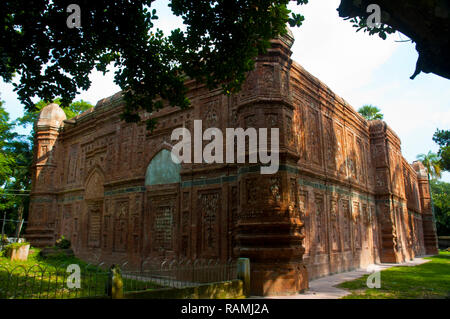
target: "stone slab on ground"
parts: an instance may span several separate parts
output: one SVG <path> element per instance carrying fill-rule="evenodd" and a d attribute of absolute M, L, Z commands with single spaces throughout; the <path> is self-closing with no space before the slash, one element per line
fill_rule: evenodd
<path fill-rule="evenodd" d="M 358 270 L 336 274 L 320 278 L 310 281 L 309 286 L 310 287 L 305 293 L 285 296 L 275 296 L 261 297 L 253 296 L 249 298 L 289 299 L 338 299 L 352 293 L 346 290 L 335 287 L 337 285 L 343 282 L 354 280 L 370 273 L 367 269 L 358 269 Z M 415 266 L 431 261 L 423 258 L 428 256 L 423 256 L 401 264 L 385 263 L 374 265 L 380 270 L 384 270 L 392 267 L 401 266 Z"/>

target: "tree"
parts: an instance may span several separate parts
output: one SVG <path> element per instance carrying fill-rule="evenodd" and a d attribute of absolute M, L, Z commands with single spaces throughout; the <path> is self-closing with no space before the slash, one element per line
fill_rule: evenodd
<path fill-rule="evenodd" d="M 431 180 L 431 187 L 434 205 L 435 211 L 435 216 L 436 222 L 437 232 L 439 236 L 446 236 L 450 235 L 450 183 L 439 181 Z"/>
<path fill-rule="evenodd" d="M 269 1 L 253 0 L 172 0 L 169 4 L 174 14 L 182 18 L 187 27 L 187 32 L 176 29 L 166 36 L 155 24 L 158 18 L 156 10 L 150 8 L 154 0 L 77 0 L 81 13 L 78 27 L 74 27 L 72 14 L 67 12 L 71 0 L 34 0 L 31 5 L 28 0 L 2 0 L 0 5 L 0 76 L 7 82 L 11 82 L 15 75 L 19 77 L 15 87 L 20 100 L 29 111 L 33 109 L 32 97 L 37 96 L 45 101 L 61 97 L 61 105 L 68 106 L 80 89 L 88 89 L 91 83 L 88 76 L 94 68 L 105 73 L 109 64 L 116 66 L 115 82 L 123 91 L 126 105 L 122 117 L 129 122 L 139 122 L 139 110 L 144 109 L 149 113 L 166 105 L 188 108 L 190 104 L 184 83 L 187 77 L 206 84 L 211 90 L 220 86 L 227 95 L 239 91 L 248 71 L 254 69 L 254 61 L 258 54 L 265 52 L 270 44 L 269 40 L 286 33 L 286 22 L 293 26 L 300 26 L 304 20 L 303 15 L 287 10 L 288 0 Z M 448 20 L 436 17 L 434 13 L 439 7 L 435 2 L 414 0 L 414 6 L 407 0 L 390 1 L 384 0 L 342 0 L 338 11 L 342 17 L 355 19 L 355 27 L 383 37 L 398 30 L 417 42 L 419 56 L 415 76 L 419 71 L 432 72 L 450 78 L 449 66 L 448 33 Z M 374 2 L 381 5 L 384 13 L 381 25 L 371 30 L 367 25 L 367 5 Z M 418 33 L 409 25 L 418 26 L 426 31 Z M 147 123 L 149 128 L 154 127 L 155 121 L 151 118 Z M 309 0 L 296 0 L 297 4 L 307 4 Z M 430 23 L 422 23 L 424 15 Z"/>
<path fill-rule="evenodd" d="M 19 211 L 23 209 L 23 218 L 27 220 L 29 204 L 29 199 L 28 195 L 31 185 L 31 168 L 33 157 L 33 150 L 34 128 L 29 135 L 22 135 L 12 132 L 14 128 L 19 125 L 26 127 L 35 123 L 42 108 L 49 104 L 49 102 L 41 101 L 34 106 L 35 111 L 29 111 L 25 112 L 24 116 L 14 121 L 10 121 L 8 113 L 4 110 L 0 103 L 0 147 L 1 151 L 0 156 L 0 212 L 6 212 L 7 219 L 16 220 L 19 216 Z M 85 101 L 81 100 L 73 103 L 63 109 L 67 117 L 70 118 L 80 114 L 93 106 Z M 8 222 L 5 227 L 6 233 L 11 235 L 16 231 L 17 222 Z M 58 98 L 54 103 L 60 104 L 61 102 Z M 5 158 L 8 160 L 1 160 Z"/>
<path fill-rule="evenodd" d="M 434 73 L 445 78 L 450 79 L 450 60 L 443 57 L 450 56 L 450 49 L 449 32 L 450 26 L 449 1 L 398 0 L 394 1 L 390 0 L 341 0 L 338 10 L 340 16 L 351 21 L 357 29 L 367 31 L 371 34 L 378 34 L 381 38 L 385 39 L 388 34 L 398 31 L 409 37 L 412 41 L 416 43 L 416 49 L 419 55 L 416 65 L 416 69 L 414 73 L 410 78 L 413 79 L 422 72 L 427 73 Z M 381 25 L 375 28 L 368 28 L 367 24 L 367 20 L 370 14 L 367 9 L 370 4 L 377 4 L 381 9 Z"/>
<path fill-rule="evenodd" d="M 450 131 L 448 130 L 441 130 L 437 129 L 433 136 L 433 141 L 439 145 L 440 147 L 438 154 L 440 156 L 441 160 L 441 168 L 444 170 L 450 171 Z"/>
<path fill-rule="evenodd" d="M 417 155 L 417 159 L 422 162 L 422 163 L 427 170 L 428 178 L 429 181 L 433 179 L 441 178 L 441 174 L 440 159 L 438 155 L 429 151 L 428 154 L 421 154 Z"/>
<path fill-rule="evenodd" d="M 143 107 L 148 113 L 164 107 L 163 101 L 168 101 L 169 105 L 185 108 L 189 106 L 184 83 L 188 77 L 207 84 L 209 88 L 221 87 L 226 94 L 239 90 L 247 72 L 253 69 L 255 57 L 270 46 L 269 40 L 286 32 L 286 22 L 293 26 L 301 26 L 303 15 L 290 12 L 287 8 L 288 0 L 271 1 L 249 0 L 223 0 L 214 2 L 203 0 L 172 0 L 169 4 L 174 14 L 181 17 L 188 27 L 186 32 L 176 29 L 166 37 L 161 30 L 153 28 L 158 17 L 155 9 L 151 10 L 152 0 L 77 0 L 81 13 L 80 28 L 69 28 L 67 8 L 73 1 L 69 0 L 35 0 L 31 6 L 26 0 L 5 0 L 0 3 L 0 74 L 5 81 L 10 82 L 16 72 L 21 79 L 15 88 L 21 101 L 30 112 L 34 108 L 31 98 L 36 95 L 45 100 L 51 100 L 60 95 L 62 106 L 68 106 L 75 96 L 78 89 L 87 89 L 91 85 L 88 75 L 94 69 L 105 72 L 108 65 L 112 62 L 118 69 L 115 75 L 115 82 L 123 90 L 126 107 L 122 117 L 128 121 L 135 122 L 140 120 L 138 110 Z M 297 0 L 298 4 L 308 3 L 308 0 Z M 149 120 L 148 127 L 153 127 L 155 121 Z"/>
<path fill-rule="evenodd" d="M 0 101 L 0 156 L 0 187 L 1 187 L 10 180 L 10 177 L 12 173 L 11 167 L 15 162 L 14 156 L 7 150 L 8 146 L 8 140 L 13 139 L 16 135 L 12 131 L 13 124 L 10 123 L 9 119 L 9 115 L 6 111 L 3 106 L 3 101 Z"/>
<path fill-rule="evenodd" d="M 24 180 L 23 175 L 24 171 L 22 168 L 24 157 L 22 157 L 28 153 L 23 151 L 26 144 L 21 140 L 21 136 L 13 131 L 14 125 L 10 120 L 8 112 L 4 109 L 2 100 L 0 103 L 0 215 L 2 219 L 5 211 L 7 217 L 13 216 L 12 211 L 17 213 L 17 209 L 24 198 L 20 198 L 20 195 L 17 195 L 17 189 L 23 189 L 21 184 Z M 10 233 L 10 230 L 13 225 L 8 222 L 5 228 L 7 233 Z"/>
<path fill-rule="evenodd" d="M 382 120 L 384 116 L 379 112 L 382 111 L 378 108 L 374 106 L 370 105 L 365 105 L 358 109 L 358 112 L 366 119 L 370 121 L 371 120 L 378 120 L 376 119 Z"/>

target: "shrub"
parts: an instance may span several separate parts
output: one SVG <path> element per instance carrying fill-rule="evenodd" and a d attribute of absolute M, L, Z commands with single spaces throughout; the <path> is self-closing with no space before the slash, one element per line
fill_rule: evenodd
<path fill-rule="evenodd" d="M 56 241 L 56 247 L 62 249 L 67 249 L 71 247 L 71 242 L 63 236 L 61 236 L 61 238 L 57 240 Z"/>
<path fill-rule="evenodd" d="M 1 245 L 3 245 L 3 246 L 8 244 L 9 243 L 7 237 L 7 236 L 5 233 L 1 239 L 0 237 Z"/>

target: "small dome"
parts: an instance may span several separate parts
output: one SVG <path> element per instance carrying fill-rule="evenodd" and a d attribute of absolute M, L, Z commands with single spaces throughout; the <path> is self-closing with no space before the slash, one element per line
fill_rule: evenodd
<path fill-rule="evenodd" d="M 64 125 L 63 121 L 66 120 L 66 116 L 64 111 L 63 110 L 58 104 L 52 103 L 43 108 L 39 114 L 37 122 L 37 126 L 40 127 L 47 127 L 47 126 L 59 128 L 60 127 Z"/>

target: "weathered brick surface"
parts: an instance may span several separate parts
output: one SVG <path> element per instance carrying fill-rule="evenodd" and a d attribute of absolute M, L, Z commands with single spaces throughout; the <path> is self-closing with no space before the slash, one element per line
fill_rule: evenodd
<path fill-rule="evenodd" d="M 49 245 L 62 235 L 71 239 L 76 255 L 91 261 L 124 262 L 137 266 L 154 258 L 203 258 L 224 260 L 237 257 L 248 257 L 251 261 L 252 293 L 261 295 L 294 293 L 306 289 L 309 279 L 365 266 L 375 262 L 400 262 L 422 254 L 436 252 L 437 244 L 426 174 L 420 163 L 409 165 L 401 155 L 399 137 L 382 121 L 367 121 L 325 85 L 290 59 L 291 38 L 272 40 L 272 48 L 257 60 L 256 69 L 249 74 L 241 93 L 225 97 L 219 90 L 210 91 L 192 81 L 188 82 L 192 108 L 185 110 L 167 107 L 151 115 L 143 112 L 142 119 L 157 116 L 159 123 L 153 133 L 146 132 L 145 123 L 127 124 L 118 119 L 124 105 L 120 93 L 99 101 L 95 107 L 74 119 L 62 122 L 62 115 L 55 106 L 50 106 L 38 121 L 32 195 L 27 237 L 35 245 Z M 182 164 L 179 183 L 145 186 L 146 170 L 155 154 L 174 145 L 170 137 L 174 128 L 183 126 L 193 131 L 194 119 L 203 119 L 203 128 L 217 127 L 223 130 L 227 127 L 280 128 L 280 170 L 274 175 L 260 175 L 259 167 L 252 164 Z"/>

